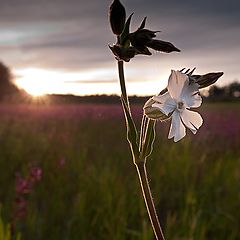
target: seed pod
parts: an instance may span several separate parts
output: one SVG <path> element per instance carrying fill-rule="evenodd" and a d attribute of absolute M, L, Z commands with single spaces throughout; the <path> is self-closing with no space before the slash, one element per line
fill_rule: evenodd
<path fill-rule="evenodd" d="M 109 16 L 109 17 L 111 28 L 114 34 L 119 36 L 122 32 L 124 28 L 126 18 L 126 14 L 124 6 L 123 6 L 119 0 L 114 0 L 110 7 Z"/>

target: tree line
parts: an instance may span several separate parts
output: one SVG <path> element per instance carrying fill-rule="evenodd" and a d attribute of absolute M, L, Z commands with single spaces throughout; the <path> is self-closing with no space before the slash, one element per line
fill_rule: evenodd
<path fill-rule="evenodd" d="M 10 68 L 1 62 L 0 63 L 0 102 L 16 102 L 25 103 L 32 102 L 32 97 L 28 94 L 22 89 L 20 89 L 15 85 L 14 81 L 14 77 L 11 72 Z M 120 103 L 119 96 L 115 95 L 99 95 L 85 96 L 63 95 L 56 94 L 52 95 L 47 95 L 47 103 L 59 103 L 57 104 L 64 103 Z M 220 87 L 215 85 L 209 88 L 208 93 L 207 91 L 206 98 L 210 101 L 221 101 L 236 100 L 240 100 L 240 82 L 235 81 L 223 87 Z M 149 97 L 130 96 L 130 101 L 134 103 L 144 103 Z"/>

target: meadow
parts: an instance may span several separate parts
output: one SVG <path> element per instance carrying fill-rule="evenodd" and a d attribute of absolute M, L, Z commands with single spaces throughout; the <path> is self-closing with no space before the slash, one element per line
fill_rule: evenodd
<path fill-rule="evenodd" d="M 0 231 L 10 225 L 13 236 L 20 232 L 22 240 L 154 240 L 153 234 L 142 197 L 139 184 L 126 139 L 124 119 L 120 105 L 89 104 L 69 105 L 11 105 L 1 104 L 0 109 L 0 207 L 1 214 Z M 155 148 L 147 163 L 151 186 L 158 213 L 167 239 L 172 240 L 240 240 L 240 103 L 208 103 L 199 109 L 204 119 L 204 124 L 195 137 L 188 131 L 188 136 L 177 144 L 167 139 L 169 122 L 158 123 Z M 141 105 L 133 105 L 133 114 L 140 124 L 142 111 Z"/>

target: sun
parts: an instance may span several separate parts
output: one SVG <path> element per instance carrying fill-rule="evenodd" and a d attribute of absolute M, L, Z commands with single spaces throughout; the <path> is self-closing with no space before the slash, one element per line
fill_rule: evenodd
<path fill-rule="evenodd" d="M 59 85 L 56 84 L 60 82 L 56 80 L 58 79 L 61 80 L 61 75 L 60 73 L 48 70 L 41 69 L 35 68 L 25 68 L 27 69 L 23 69 L 15 70 L 14 72 L 17 77 L 16 78 L 16 84 L 30 94 L 34 96 L 40 96 L 44 95 L 48 93 L 53 93 L 58 86 Z"/>
<path fill-rule="evenodd" d="M 103 83 L 97 79 L 102 76 L 107 77 L 111 79 L 111 70 L 109 75 L 109 69 L 93 69 L 77 72 L 69 72 L 57 70 L 51 70 L 36 68 L 25 68 L 23 69 L 14 69 L 15 80 L 16 84 L 27 92 L 33 96 L 41 96 L 47 94 L 66 94 L 83 95 L 100 94 L 106 92 L 106 88 L 108 89 L 108 93 L 114 92 L 116 83 Z"/>
<path fill-rule="evenodd" d="M 64 94 L 82 95 L 110 94 L 120 94 L 120 90 L 118 84 L 115 80 L 116 76 L 115 69 L 109 68 L 91 68 L 80 71 L 68 71 L 61 69 L 26 68 L 14 69 L 13 73 L 15 77 L 15 82 L 19 88 L 24 89 L 25 91 L 33 96 L 40 96 L 48 94 Z M 129 95 L 136 95 L 148 96 L 156 94 L 162 89 L 165 88 L 165 82 L 161 79 L 167 79 L 167 76 L 161 76 L 156 80 L 156 72 L 151 73 L 150 77 L 147 78 L 139 69 L 133 69 L 128 72 L 129 79 L 128 83 Z M 136 73 L 144 77 L 139 77 L 137 82 L 131 75 L 136 75 Z M 159 90 L 155 90 L 158 85 Z"/>

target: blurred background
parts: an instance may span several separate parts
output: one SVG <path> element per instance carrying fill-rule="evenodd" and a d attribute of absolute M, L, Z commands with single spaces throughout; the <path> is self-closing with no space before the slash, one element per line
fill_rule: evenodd
<path fill-rule="evenodd" d="M 30 93 L 37 95 L 45 93 L 70 93 L 78 95 L 101 94 L 119 94 L 119 90 L 115 70 L 116 64 L 108 46 L 116 41 L 110 30 L 108 19 L 108 7 L 112 1 L 108 0 L 99 1 L 95 0 L 87 2 L 76 0 L 65 1 L 61 0 L 24 1 L 12 0 L 10 1 L 1 1 L 0 20 L 1 37 L 0 41 L 1 59 L 13 72 L 17 85 Z M 236 0 L 190 1 L 180 2 L 176 0 L 164 1 L 149 0 L 146 4 L 145 0 L 135 0 L 129 1 L 123 0 L 122 2 L 126 8 L 127 16 L 134 12 L 132 22 L 131 31 L 135 31 L 144 17 L 148 16 L 146 28 L 153 30 L 159 30 L 158 39 L 172 42 L 177 48 L 182 49 L 181 53 L 164 54 L 154 53 L 152 57 L 139 56 L 129 63 L 126 70 L 128 81 L 128 90 L 131 95 L 152 95 L 158 93 L 159 89 L 165 86 L 171 69 L 191 68 L 197 67 L 196 73 L 203 74 L 209 72 L 223 71 L 225 73 L 218 85 L 224 86 L 231 82 L 238 80 L 240 74 L 239 61 L 240 49 L 239 45 L 240 35 L 240 20 L 239 16 L 240 4 Z"/>
<path fill-rule="evenodd" d="M 75 240 L 113 239 L 118 240 L 150 240 L 154 239 L 142 197 L 139 184 L 126 139 L 125 123 L 119 97 L 120 91 L 117 75 L 116 62 L 107 45 L 116 42 L 108 24 L 108 8 L 112 1 L 74 1 L 52 0 L 46 1 L 13 0 L 1 1 L 0 16 L 0 51 L 0 240 L 24 239 Z M 153 196 L 166 238 L 176 240 L 240 240 L 240 214 L 237 210 L 240 206 L 240 80 L 239 60 L 240 50 L 240 19 L 239 15 L 240 3 L 233 1 L 163 1 L 122 0 L 128 15 L 134 12 L 132 23 L 132 32 L 136 29 L 144 17 L 148 16 L 146 27 L 152 30 L 161 30 L 157 38 L 171 42 L 183 52 L 167 54 L 154 53 L 152 57 L 138 56 L 126 64 L 127 87 L 130 97 L 133 115 L 139 130 L 143 105 L 148 98 L 165 88 L 171 69 L 191 68 L 197 67 L 196 74 L 224 71 L 224 75 L 215 85 L 202 91 L 203 103 L 199 110 L 205 122 L 196 135 L 189 134 L 177 144 L 167 139 L 169 122 L 157 123 L 155 148 L 147 164 Z"/>

